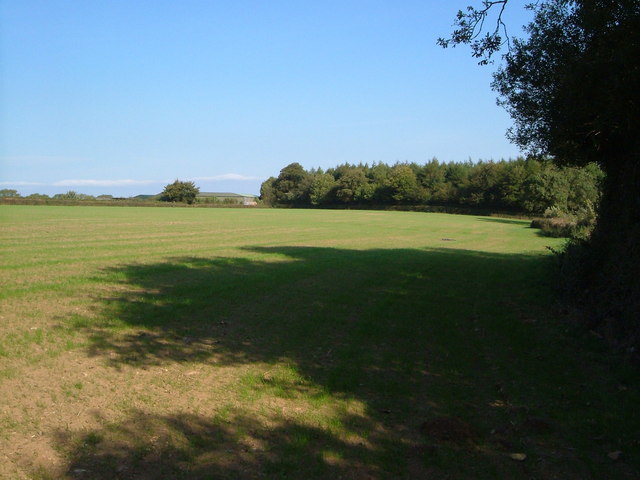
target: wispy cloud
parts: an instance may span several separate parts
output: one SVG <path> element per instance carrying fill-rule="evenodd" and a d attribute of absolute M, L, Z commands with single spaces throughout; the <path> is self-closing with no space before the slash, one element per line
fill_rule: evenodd
<path fill-rule="evenodd" d="M 0 186 L 42 186 L 47 184 L 39 182 L 19 181 L 0 181 Z"/>
<path fill-rule="evenodd" d="M 109 180 L 87 179 L 67 179 L 65 180 L 56 181 L 50 185 L 55 186 L 90 186 L 113 187 L 126 186 L 145 185 L 162 183 L 161 181 L 151 180 L 141 180 L 127 179 Z"/>
<path fill-rule="evenodd" d="M 215 175 L 217 176 L 196 177 L 192 180 L 197 181 L 214 181 L 227 180 L 246 181 L 250 181 L 261 180 L 262 178 L 254 176 L 250 176 L 232 173 L 227 173 L 229 174 Z"/>
<path fill-rule="evenodd" d="M 160 185 L 170 183 L 170 180 L 157 180 L 117 179 L 66 179 L 58 181 L 48 182 L 16 181 L 0 181 L 0 186 L 11 186 L 15 187 L 40 186 L 65 187 L 123 187 L 147 185 Z M 233 173 L 210 176 L 193 177 L 189 180 L 198 181 L 253 181 L 264 180 L 260 177 L 244 175 Z"/>

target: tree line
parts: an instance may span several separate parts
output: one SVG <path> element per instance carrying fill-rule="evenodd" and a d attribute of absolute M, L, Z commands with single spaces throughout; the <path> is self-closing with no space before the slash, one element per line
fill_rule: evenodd
<path fill-rule="evenodd" d="M 568 219 L 585 225 L 593 223 L 604 176 L 598 165 L 589 164 L 584 167 L 560 166 L 548 160 L 518 158 L 514 160 L 442 163 L 435 158 L 422 165 L 415 163 L 397 163 L 391 166 L 384 163 L 364 164 L 344 164 L 325 170 L 318 168 L 307 171 L 297 162 L 283 168 L 277 177 L 270 177 L 261 185 L 261 198 L 264 203 L 277 206 L 314 207 L 329 207 L 413 205 L 447 206 L 466 207 Z"/>
<path fill-rule="evenodd" d="M 115 198 L 111 195 L 102 195 L 94 196 L 77 192 L 72 190 L 50 196 L 44 194 L 36 193 L 23 197 L 16 189 L 0 189 L 0 199 L 22 199 L 38 201 L 54 200 L 57 201 L 89 201 L 100 200 L 104 201 L 115 200 L 125 200 L 124 198 Z M 176 179 L 173 183 L 166 185 L 163 191 L 158 195 L 140 196 L 143 201 L 158 200 L 166 202 L 180 202 L 190 204 L 194 203 L 200 190 L 193 182 Z M 135 198 L 129 200 L 134 200 Z"/>
<path fill-rule="evenodd" d="M 117 198 L 110 195 L 99 195 L 95 196 L 77 192 L 73 190 L 70 190 L 64 193 L 55 194 L 50 196 L 46 194 L 34 193 L 23 197 L 16 189 L 0 189 L 0 199 L 20 199 L 38 201 L 45 201 L 49 200 L 60 201 L 93 201 L 124 200 L 124 198 Z"/>
<path fill-rule="evenodd" d="M 200 188 L 191 181 L 182 181 L 177 178 L 173 183 L 166 185 L 161 193 L 154 195 L 139 195 L 132 197 L 116 197 L 105 194 L 95 196 L 81 193 L 72 190 L 50 196 L 45 194 L 35 193 L 23 197 L 16 189 L 0 189 L 0 203 L 13 204 L 26 204 L 37 205 L 41 204 L 60 205 L 74 204 L 91 205 L 133 205 L 137 206 L 146 205 L 156 206 L 169 204 L 173 206 L 191 205 L 206 206 L 238 206 L 244 203 L 236 197 L 232 198 L 218 198 L 209 194 L 200 197 Z"/>

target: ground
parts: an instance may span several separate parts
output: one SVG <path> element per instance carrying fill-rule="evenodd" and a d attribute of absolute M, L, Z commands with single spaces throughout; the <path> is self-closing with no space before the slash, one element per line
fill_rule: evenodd
<path fill-rule="evenodd" d="M 0 478 L 125 479 L 190 478 L 638 478 L 638 372 L 606 350 L 595 337 L 570 325 L 553 300 L 553 258 L 547 246 L 558 248 L 562 240 L 543 238 L 523 220 L 401 212 L 222 209 L 183 209 L 2 206 L 0 330 Z"/>

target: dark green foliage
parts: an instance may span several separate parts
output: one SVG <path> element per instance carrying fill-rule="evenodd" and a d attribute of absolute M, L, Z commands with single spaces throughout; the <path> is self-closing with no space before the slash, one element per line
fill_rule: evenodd
<path fill-rule="evenodd" d="M 419 203 L 425 196 L 419 187 L 416 175 L 409 165 L 405 164 L 396 164 L 391 170 L 386 180 L 385 185 L 391 198 L 395 203 L 402 204 L 414 204 Z"/>
<path fill-rule="evenodd" d="M 534 153 L 554 156 L 559 161 L 572 164 L 601 163 L 605 169 L 611 164 L 626 160 L 611 155 L 637 150 L 638 98 L 640 43 L 638 37 L 640 29 L 640 4 L 637 0 L 583 1 L 549 0 L 537 6 L 535 20 L 525 28 L 530 37 L 525 41 L 515 40 L 503 66 L 496 74 L 493 86 L 515 123 L 510 135 L 514 142 Z"/>
<path fill-rule="evenodd" d="M 440 193 L 445 183 L 445 173 L 443 168 L 436 158 L 433 158 L 430 162 L 426 164 L 418 170 L 417 177 L 419 184 L 424 188 L 426 201 L 431 200 L 437 202 L 442 200 Z"/>
<path fill-rule="evenodd" d="M 593 223 L 590 218 L 582 219 L 578 219 L 574 217 L 565 215 L 553 215 L 542 218 L 533 219 L 530 227 L 540 229 L 546 236 L 559 238 L 564 237 L 569 237 L 575 239 L 584 239 L 588 237 L 593 228 Z"/>
<path fill-rule="evenodd" d="M 166 186 L 161 194 L 160 199 L 161 201 L 172 202 L 181 202 L 189 204 L 193 204 L 199 192 L 199 188 L 192 182 L 188 181 L 181 181 L 176 179 L 173 183 Z"/>
<path fill-rule="evenodd" d="M 276 179 L 273 177 L 269 177 L 266 181 L 262 183 L 260 191 L 260 197 L 262 201 L 265 205 L 274 205 L 276 202 L 276 198 L 274 189 L 273 185 Z"/>
<path fill-rule="evenodd" d="M 323 173 L 320 173 L 313 176 L 310 186 L 309 198 L 312 205 L 316 206 L 324 204 L 332 203 L 333 197 L 336 193 L 336 181 L 332 175 Z"/>
<path fill-rule="evenodd" d="M 363 168 L 349 168 L 343 165 L 343 170 L 336 182 L 335 191 L 335 196 L 338 202 L 346 204 L 356 204 L 368 201 L 373 197 L 374 190 L 364 172 Z"/>
<path fill-rule="evenodd" d="M 605 331 L 617 330 L 617 337 L 628 345 L 640 344 L 640 252 L 637 246 L 640 229 L 640 87 L 640 0 L 542 0 L 529 6 L 535 13 L 533 21 L 525 28 L 527 39 L 511 41 L 502 67 L 496 72 L 492 86 L 500 95 L 499 101 L 511 115 L 515 125 L 508 133 L 511 140 L 530 153 L 552 157 L 557 164 L 581 166 L 596 162 L 605 174 L 596 227 L 587 242 L 572 245 L 573 252 L 583 248 L 583 255 L 567 255 L 564 261 L 580 258 L 579 264 L 564 267 L 576 275 L 565 284 L 576 304 Z M 456 28 L 449 39 L 439 39 L 441 46 L 469 44 L 475 57 L 485 62 L 504 45 L 503 10 L 511 0 L 493 1 L 484 0 L 479 7 L 471 6 L 456 16 Z M 542 174 L 537 184 L 528 185 L 538 193 L 553 197 L 552 201 L 581 222 L 587 217 L 596 217 L 588 205 L 581 213 L 570 213 L 572 196 L 583 197 L 589 193 L 566 179 Z M 484 33 L 485 23 L 491 13 L 497 14 L 496 27 Z M 551 190 L 544 192 L 552 181 L 556 181 Z"/>
<path fill-rule="evenodd" d="M 292 163 L 281 170 L 279 175 L 273 182 L 273 191 L 277 203 L 293 205 L 301 205 L 309 203 L 309 191 L 311 184 L 311 177 L 299 163 Z"/>

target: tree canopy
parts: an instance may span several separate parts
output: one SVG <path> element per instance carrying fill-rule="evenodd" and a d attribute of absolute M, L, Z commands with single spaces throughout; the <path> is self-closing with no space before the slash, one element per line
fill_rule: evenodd
<path fill-rule="evenodd" d="M 598 162 L 607 170 L 608 165 L 616 162 L 615 157 L 623 152 L 638 151 L 638 129 L 640 88 L 640 0 L 542 0 L 526 7 L 535 11 L 534 21 L 525 26 L 527 39 L 510 39 L 501 16 L 511 0 L 483 1 L 481 7 L 468 6 L 466 11 L 459 11 L 456 17 L 456 28 L 449 39 L 439 39 L 438 43 L 445 47 L 467 42 L 471 47 L 473 56 L 485 63 L 507 43 L 508 47 L 502 66 L 495 73 L 492 87 L 498 92 L 500 103 L 507 109 L 515 123 L 508 137 L 529 153 L 553 156 L 561 161 L 572 163 Z M 499 9 L 493 21 L 489 21 L 492 9 Z M 493 25 L 487 31 L 483 30 L 487 24 Z"/>
<path fill-rule="evenodd" d="M 1 189 L 0 192 L 0 198 L 16 198 L 20 197 L 20 196 L 17 190 L 13 189 Z"/>
<path fill-rule="evenodd" d="M 640 0 L 541 0 L 527 7 L 534 11 L 534 20 L 525 27 L 525 39 L 509 39 L 502 15 L 510 0 L 484 1 L 457 13 L 452 37 L 438 41 L 443 47 L 470 44 L 473 56 L 483 64 L 489 63 L 493 55 L 506 47 L 502 63 L 495 73 L 492 86 L 499 96 L 499 103 L 506 108 L 515 123 L 507 134 L 511 140 L 530 154 L 551 156 L 557 163 L 583 165 L 594 162 L 601 166 L 606 175 L 597 226 L 587 245 L 570 247 L 568 258 L 579 257 L 569 288 L 582 305 L 588 305 L 593 322 L 601 324 L 615 322 L 620 338 L 631 344 L 640 344 L 640 249 L 636 246 L 640 233 L 640 44 Z"/>
<path fill-rule="evenodd" d="M 160 198 L 162 201 L 173 202 L 183 202 L 189 204 L 193 204 L 200 190 L 192 181 L 181 181 L 177 179 L 173 183 L 166 186 L 161 194 Z"/>
<path fill-rule="evenodd" d="M 466 208 L 550 216 L 561 217 L 587 228 L 592 223 L 594 211 L 599 199 L 603 172 L 593 163 L 586 167 L 556 166 L 553 162 L 533 158 L 494 162 L 441 163 L 435 158 L 423 165 L 415 163 L 400 163 L 390 166 L 383 163 L 350 165 L 342 164 L 324 171 L 320 169 L 307 171 L 299 164 L 292 164 L 282 169 L 278 178 L 270 177 L 261 185 L 261 199 L 267 205 L 292 205 L 300 207 L 332 207 L 371 206 L 380 207 L 400 205 Z"/>

